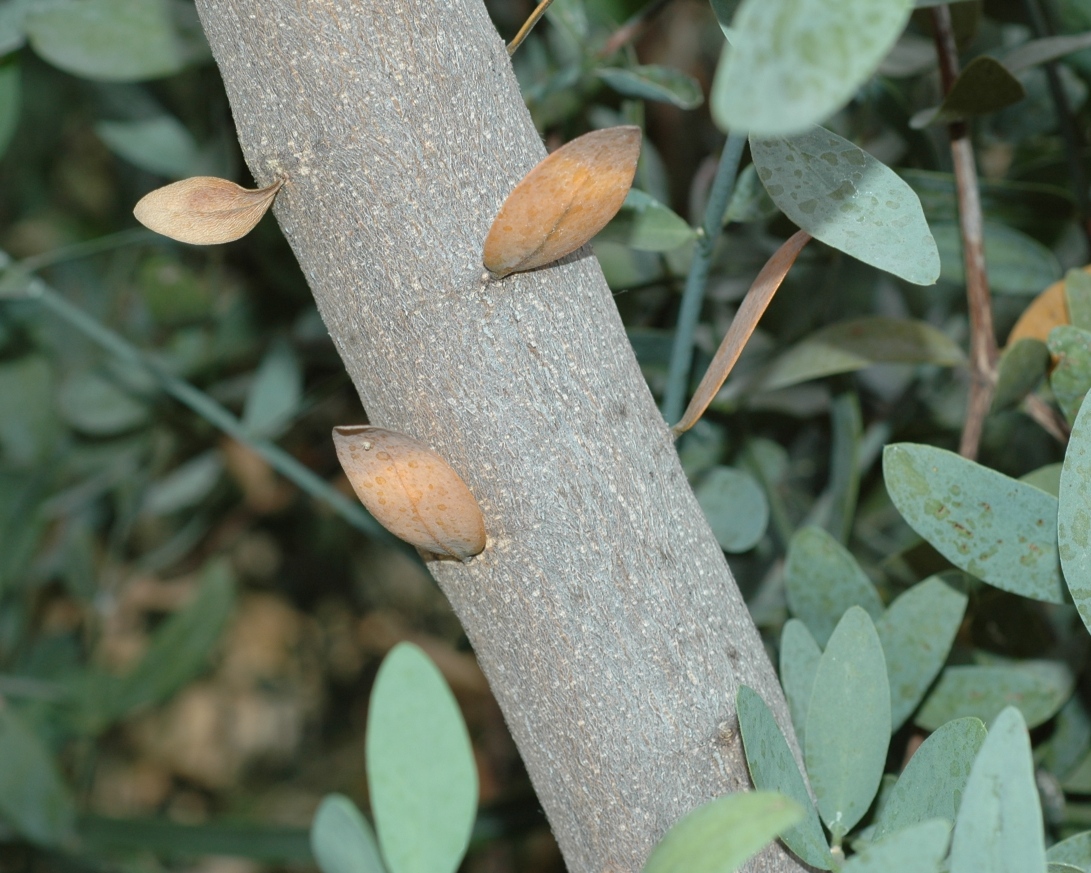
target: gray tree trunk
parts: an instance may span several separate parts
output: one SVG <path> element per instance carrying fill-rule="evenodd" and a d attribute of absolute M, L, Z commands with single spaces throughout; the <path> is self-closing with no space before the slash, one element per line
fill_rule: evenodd
<path fill-rule="evenodd" d="M 459 471 L 481 503 L 490 542 L 470 564 L 432 560 L 430 568 L 460 618 L 503 711 L 572 873 L 635 873 L 666 829 L 696 805 L 749 784 L 733 708 L 739 683 L 756 688 L 789 731 L 786 709 L 773 670 L 724 560 L 686 481 L 666 426 L 642 378 L 598 263 L 587 249 L 552 267 L 482 287 L 481 246 L 494 214 L 510 190 L 544 155 L 502 44 L 478 0 L 201 0 L 197 5 L 228 91 L 246 159 L 259 183 L 287 176 L 274 208 L 372 423 L 407 433 L 433 446 Z M 751 865 L 755 871 L 800 869 L 782 849 L 772 849 Z"/>

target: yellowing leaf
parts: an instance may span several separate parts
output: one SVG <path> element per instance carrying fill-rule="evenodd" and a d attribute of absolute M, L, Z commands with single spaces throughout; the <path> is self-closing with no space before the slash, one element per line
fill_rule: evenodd
<path fill-rule="evenodd" d="M 640 150 L 641 132 L 637 126 L 622 126 L 590 132 L 568 143 L 541 161 L 516 187 L 504 202 L 485 240 L 483 263 L 498 278 L 548 264 L 578 249 L 602 229 L 619 210 L 632 183 Z"/>
<path fill-rule="evenodd" d="M 135 205 L 134 216 L 151 230 L 182 242 L 203 245 L 231 242 L 247 234 L 265 214 L 283 183 L 282 179 L 260 189 L 247 189 L 227 180 L 214 177 L 201 176 L 185 179 L 150 192 Z"/>
<path fill-rule="evenodd" d="M 486 539 L 482 513 L 472 493 L 451 466 L 439 455 L 419 442 L 401 433 L 370 426 L 335 427 L 333 437 L 338 458 L 357 496 L 378 522 L 396 536 L 430 553 L 466 560 L 485 549 Z"/>
<path fill-rule="evenodd" d="M 1032 338 L 1046 343 L 1053 328 L 1071 323 L 1066 300 L 1064 280 L 1059 280 L 1049 286 L 1035 298 L 1023 312 L 1012 329 L 1007 339 L 1007 347 L 1013 346 L 1019 339 Z M 1083 268 L 1091 275 L 1091 265 Z"/>

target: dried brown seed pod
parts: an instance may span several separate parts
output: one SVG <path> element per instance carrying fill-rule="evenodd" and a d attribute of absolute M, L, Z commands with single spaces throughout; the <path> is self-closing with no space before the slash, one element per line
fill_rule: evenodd
<path fill-rule="evenodd" d="M 338 458 L 357 496 L 376 519 L 393 534 L 425 551 L 465 561 L 484 550 L 486 541 L 483 517 L 476 500 L 464 482 L 442 457 L 419 442 L 401 433 L 372 426 L 334 427 L 333 437 Z"/>
<path fill-rule="evenodd" d="M 498 277 L 542 266 L 560 258 L 581 247 L 606 225 L 620 208 L 632 183 L 640 151 L 641 131 L 637 126 L 622 126 L 591 132 L 571 141 L 545 158 L 519 183 L 505 201 L 492 225 L 485 241 L 483 261 L 486 268 Z"/>
<path fill-rule="evenodd" d="M 283 183 L 283 178 L 261 189 L 247 189 L 227 180 L 214 177 L 201 176 L 189 178 L 157 189 L 144 196 L 134 207 L 134 216 L 149 229 L 182 242 L 202 245 L 224 243 L 236 240 L 247 234 L 265 214 Z"/>

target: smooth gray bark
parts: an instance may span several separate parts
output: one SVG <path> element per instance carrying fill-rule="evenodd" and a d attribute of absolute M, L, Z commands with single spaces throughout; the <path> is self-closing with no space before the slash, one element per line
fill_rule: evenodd
<path fill-rule="evenodd" d="M 664 830 L 694 806 L 748 784 L 732 703 L 739 682 L 759 690 L 787 729 L 786 707 L 762 644 L 683 474 L 665 424 L 649 394 L 596 261 L 586 249 L 556 266 L 482 287 L 481 245 L 498 207 L 516 182 L 546 154 L 522 100 L 505 51 L 479 0 L 199 0 L 198 7 L 227 87 L 246 159 L 260 184 L 287 175 L 274 209 L 373 424 L 405 432 L 434 447 L 462 474 L 483 507 L 489 538 L 487 550 L 467 565 L 433 560 L 429 566 L 457 612 L 496 695 L 572 872 L 637 871 Z M 755 860 L 753 870 L 799 869 L 781 849 Z"/>

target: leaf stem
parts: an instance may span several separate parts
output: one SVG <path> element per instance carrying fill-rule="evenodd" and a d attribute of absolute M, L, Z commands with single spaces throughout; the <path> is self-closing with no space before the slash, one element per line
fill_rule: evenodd
<path fill-rule="evenodd" d="M 668 422 L 675 421 L 681 416 L 692 367 L 694 338 L 706 290 L 714 249 L 722 228 L 723 221 L 735 184 L 742 155 L 747 139 L 745 134 L 733 132 L 727 138 L 710 192 L 696 248 L 683 293 L 673 343 L 663 404 L 663 415 Z"/>
<path fill-rule="evenodd" d="M 985 265 L 982 213 L 973 148 L 967 123 L 959 119 L 948 126 L 957 193 L 966 282 L 967 301 L 970 323 L 970 385 L 966 416 L 960 441 L 960 455 L 970 459 L 976 459 L 995 387 L 996 363 L 999 355 L 993 322 L 991 297 Z M 930 9 L 944 94 L 948 94 L 958 75 L 959 61 L 949 8 L 945 4 Z"/>
<path fill-rule="evenodd" d="M 268 440 L 252 438 L 238 418 L 208 395 L 189 383 L 169 373 L 162 365 L 85 312 L 69 303 L 61 294 L 39 278 L 27 275 L 26 262 L 12 264 L 10 257 L 0 251 L 0 266 L 23 276 L 23 293 L 17 297 L 10 293 L 4 298 L 35 301 L 120 360 L 143 369 L 155 378 L 161 389 L 227 435 L 246 445 L 268 462 L 270 466 L 310 496 L 327 504 L 353 526 L 371 535 L 386 539 L 389 535 L 362 506 L 335 489 L 326 481 L 281 448 Z"/>

